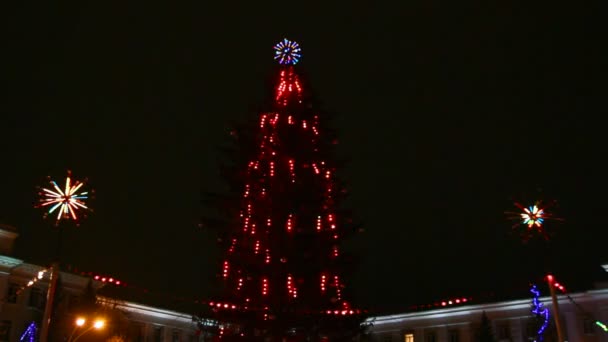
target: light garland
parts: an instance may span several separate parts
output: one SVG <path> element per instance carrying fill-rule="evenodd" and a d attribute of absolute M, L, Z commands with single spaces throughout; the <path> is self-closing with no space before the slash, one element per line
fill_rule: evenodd
<path fill-rule="evenodd" d="M 550 316 L 548 308 L 544 307 L 543 303 L 539 302 L 540 292 L 535 285 L 532 285 L 530 291 L 533 295 L 532 313 L 538 317 L 540 317 L 544 320 L 542 324 L 537 331 L 536 335 L 537 339 L 534 341 L 543 341 L 544 335 L 543 337 L 545 331 L 548 326 L 549 322 L 549 316 Z"/>

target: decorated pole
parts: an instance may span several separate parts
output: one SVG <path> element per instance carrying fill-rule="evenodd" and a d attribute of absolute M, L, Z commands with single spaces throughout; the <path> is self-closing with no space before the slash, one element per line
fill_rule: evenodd
<path fill-rule="evenodd" d="M 42 327 L 40 335 L 40 342 L 48 342 L 48 337 L 49 328 L 51 321 L 52 311 L 54 304 L 54 300 L 58 282 L 59 274 L 59 262 L 54 262 L 51 267 L 50 282 L 48 289 L 46 302 L 43 316 Z"/>
<path fill-rule="evenodd" d="M 558 337 L 558 342 L 563 342 L 565 341 L 563 335 L 563 333 L 559 316 L 559 311 L 558 302 L 554 287 L 554 277 L 551 275 L 547 275 L 547 279 L 552 300 L 554 311 L 554 315 L 553 315 L 557 331 Z"/>
<path fill-rule="evenodd" d="M 39 208 L 43 207 L 48 208 L 44 215 L 45 218 L 56 212 L 55 222 L 55 226 L 59 229 L 58 234 L 57 247 L 55 261 L 52 263 L 45 307 L 40 334 L 40 342 L 48 342 L 49 328 L 51 323 L 55 296 L 57 290 L 58 280 L 60 273 L 60 257 L 62 238 L 62 233 L 59 224 L 62 219 L 74 221 L 78 226 L 78 222 L 80 215 L 76 213 L 80 210 L 89 210 L 84 201 L 89 198 L 89 193 L 81 189 L 85 183 L 78 181 L 72 181 L 70 172 L 69 170 L 65 183 L 65 188 L 61 189 L 55 181 L 49 178 L 50 187 L 46 188 L 42 187 L 39 190 L 39 203 L 35 206 Z"/>

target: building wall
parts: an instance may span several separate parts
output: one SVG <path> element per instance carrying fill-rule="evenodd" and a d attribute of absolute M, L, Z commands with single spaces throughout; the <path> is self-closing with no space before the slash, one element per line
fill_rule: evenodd
<path fill-rule="evenodd" d="M 32 321 L 41 322 L 48 288 L 48 275 L 37 281 L 31 286 L 23 286 L 36 277 L 39 271 L 45 270 L 43 267 L 26 263 L 20 260 L 0 255 L 0 342 L 8 341 L 12 342 L 18 341 L 21 335 Z M 129 328 L 141 331 L 139 341 L 187 342 L 198 341 L 196 333 L 197 328 L 190 315 L 182 313 L 125 301 L 121 301 L 104 297 L 98 297 L 98 302 L 103 305 L 110 306 L 122 313 L 129 322 Z M 62 292 L 70 298 L 76 298 L 82 294 L 91 280 L 90 278 L 61 272 Z M 12 296 L 11 287 L 16 288 L 25 288 L 18 296 Z M 98 281 L 93 281 L 94 288 L 98 288 L 104 284 Z"/>
<path fill-rule="evenodd" d="M 370 318 L 373 323 L 369 337 L 370 341 L 388 342 L 473 342 L 481 320 L 482 313 L 485 312 L 491 322 L 494 335 L 497 341 L 506 341 L 521 342 L 528 341 L 534 333 L 533 317 L 531 313 L 531 299 L 477 305 L 466 305 L 434 310 Z M 567 342 L 608 342 L 608 334 L 587 318 L 586 314 L 603 322 L 608 322 L 608 288 L 569 295 L 579 305 L 580 309 L 565 296 L 558 296 L 560 317 Z M 542 297 L 541 302 L 553 313 L 553 307 L 550 297 Z M 414 333 L 414 341 L 406 341 L 406 334 Z"/>

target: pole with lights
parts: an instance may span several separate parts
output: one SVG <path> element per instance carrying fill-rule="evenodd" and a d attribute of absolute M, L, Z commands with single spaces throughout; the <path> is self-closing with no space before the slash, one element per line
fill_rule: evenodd
<path fill-rule="evenodd" d="M 58 230 L 58 235 L 56 255 L 55 261 L 52 263 L 47 294 L 47 298 L 43 317 L 40 338 L 41 342 L 48 342 L 49 329 L 60 270 L 60 255 L 62 239 L 62 230 L 59 226 L 61 221 L 73 221 L 78 225 L 80 217 L 80 211 L 90 211 L 89 207 L 84 203 L 89 197 L 89 192 L 82 189 L 86 182 L 72 181 L 71 171 L 68 170 L 64 188 L 62 188 L 53 180 L 49 177 L 49 187 L 39 187 L 39 201 L 36 205 L 37 208 L 44 208 L 45 212 L 44 217 L 46 218 L 51 215 L 55 215 L 55 225 Z"/>
<path fill-rule="evenodd" d="M 546 279 L 547 279 L 548 284 L 552 300 L 554 313 L 553 315 L 557 331 L 558 337 L 558 342 L 565 342 L 563 332 L 560 319 L 559 312 L 558 300 L 555 292 L 555 288 L 554 277 L 551 275 L 547 275 Z"/>

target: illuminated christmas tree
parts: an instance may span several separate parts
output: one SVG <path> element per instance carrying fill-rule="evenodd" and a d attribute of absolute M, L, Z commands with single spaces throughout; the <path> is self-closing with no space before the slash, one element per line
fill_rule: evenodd
<path fill-rule="evenodd" d="M 226 338 L 230 335 L 242 336 L 250 341 L 255 335 L 279 338 L 291 335 L 316 339 L 324 337 L 339 341 L 338 331 L 345 335 L 358 329 L 363 314 L 348 302 L 344 275 L 352 261 L 340 249 L 340 243 L 356 231 L 346 213 L 338 208 L 345 192 L 336 178 L 336 163 L 332 157 L 336 137 L 328 127 L 328 117 L 319 111 L 295 65 L 300 57 L 300 48 L 297 43 L 285 40 L 275 46 L 275 58 L 280 64 L 271 100 L 267 108 L 260 114 L 254 131 L 238 130 L 232 133 L 238 140 L 238 151 L 232 165 L 240 170 L 228 169 L 227 175 L 233 188 L 238 188 L 239 198 L 223 202 L 234 219 L 227 222 L 220 239 L 225 253 L 220 274 L 226 290 L 222 299 L 210 303 L 220 321 L 236 323 L 233 327 L 226 326 L 219 332 Z"/>

